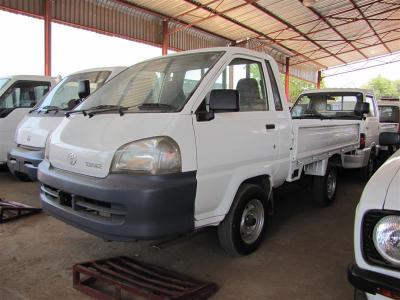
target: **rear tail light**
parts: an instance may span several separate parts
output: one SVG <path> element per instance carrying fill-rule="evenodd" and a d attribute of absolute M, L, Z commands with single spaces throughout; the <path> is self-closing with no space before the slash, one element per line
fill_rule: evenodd
<path fill-rule="evenodd" d="M 364 149 L 366 145 L 366 137 L 364 133 L 361 133 L 360 136 L 360 145 L 359 149 Z"/>

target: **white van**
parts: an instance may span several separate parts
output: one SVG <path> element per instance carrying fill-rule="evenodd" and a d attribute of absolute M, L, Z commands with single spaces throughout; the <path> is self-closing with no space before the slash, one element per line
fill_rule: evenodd
<path fill-rule="evenodd" d="M 49 137 L 45 150 L 45 160 L 39 165 L 38 178 L 41 183 L 41 203 L 46 212 L 74 226 L 108 240 L 130 241 L 140 239 L 152 239 L 186 233 L 205 226 L 218 226 L 219 239 L 224 249 L 232 255 L 245 255 L 255 250 L 261 242 L 265 229 L 267 217 L 272 208 L 272 190 L 287 181 L 295 181 L 305 174 L 314 176 L 314 197 L 317 203 L 324 206 L 332 204 L 336 193 L 337 181 L 337 170 L 343 154 L 360 148 L 360 133 L 363 116 L 369 112 L 369 103 L 359 102 L 354 109 L 359 118 L 332 120 L 311 119 L 293 122 L 286 104 L 276 62 L 266 54 L 236 47 L 223 47 L 182 52 L 145 61 L 131 67 L 92 95 L 65 118 Z"/>
<path fill-rule="evenodd" d="M 37 105 L 32 109 L 19 124 L 15 134 L 15 140 L 16 146 L 9 150 L 7 164 L 11 173 L 21 180 L 28 181 L 37 179 L 37 166 L 43 160 L 45 143 L 48 136 L 59 124 L 62 120 L 66 111 L 73 109 L 82 100 L 81 97 L 85 97 L 90 93 L 94 91 L 126 68 L 124 67 L 104 67 L 84 70 L 74 73 L 66 77 Z M 80 81 L 87 82 L 89 90 L 78 96 L 78 87 Z"/>
<path fill-rule="evenodd" d="M 360 147 L 342 156 L 342 167 L 348 169 L 361 169 L 361 176 L 364 180 L 368 180 L 373 174 L 377 165 L 377 158 L 379 154 L 379 113 L 376 101 L 372 92 L 364 89 L 348 88 L 327 88 L 325 89 L 308 90 L 300 94 L 294 106 L 291 111 L 292 117 L 302 122 L 303 119 L 312 118 L 330 120 L 337 120 L 341 119 L 345 120 L 358 119 L 360 117 L 354 114 L 354 109 L 357 103 L 361 102 L 368 103 L 370 108 L 369 113 L 362 117 L 360 137 Z"/>
<path fill-rule="evenodd" d="M 399 299 L 400 295 L 400 151 L 397 151 L 390 159 L 386 161 L 370 180 L 364 190 L 357 208 L 355 217 L 354 236 L 355 264 L 351 264 L 348 269 L 348 278 L 356 290 L 354 300 L 372 300 Z M 380 137 L 380 144 L 387 146 L 400 146 L 400 133 L 382 133 Z"/>
<path fill-rule="evenodd" d="M 14 146 L 14 135 L 18 124 L 31 108 L 36 105 L 39 100 L 47 93 L 55 82 L 52 78 L 47 76 L 25 75 L 18 75 L 16 76 L 8 76 L 0 78 L 0 165 L 6 164 L 8 151 Z"/>
<path fill-rule="evenodd" d="M 378 103 L 380 118 L 380 133 L 389 132 L 400 132 L 400 100 L 395 98 L 394 99 L 380 100 Z M 380 150 L 382 151 L 383 156 L 387 157 L 394 153 L 394 151 L 399 148 L 396 146 L 380 146 Z"/>

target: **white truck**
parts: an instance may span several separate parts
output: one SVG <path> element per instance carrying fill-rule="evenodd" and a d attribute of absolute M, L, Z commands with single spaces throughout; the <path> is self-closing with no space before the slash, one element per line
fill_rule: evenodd
<path fill-rule="evenodd" d="M 37 180 L 37 168 L 39 164 L 43 159 L 45 143 L 48 136 L 61 122 L 64 117 L 65 112 L 74 108 L 80 101 L 126 68 L 124 67 L 104 67 L 84 70 L 71 74 L 63 79 L 45 98 L 32 109 L 29 112 L 19 124 L 15 133 L 15 142 L 16 146 L 9 150 L 7 161 L 8 167 L 12 174 L 23 181 Z M 79 94 L 79 84 L 82 85 L 83 90 Z"/>
<path fill-rule="evenodd" d="M 0 165 L 5 165 L 7 161 L 7 153 L 14 145 L 14 135 L 18 124 L 28 112 L 50 89 L 55 82 L 53 78 L 47 76 L 27 75 L 18 75 L 14 76 L 0 77 Z"/>
<path fill-rule="evenodd" d="M 300 127 L 307 127 L 313 123 L 311 119 L 317 120 L 316 123 L 325 126 L 329 125 L 333 120 L 359 120 L 358 125 L 354 130 L 358 130 L 360 137 L 360 148 L 342 154 L 340 164 L 343 168 L 350 169 L 360 169 L 362 178 L 367 181 L 373 174 L 377 165 L 377 158 L 379 154 L 379 113 L 376 101 L 372 92 L 364 89 L 346 88 L 328 88 L 326 89 L 309 90 L 304 92 L 300 95 L 291 111 L 293 119 L 298 123 Z M 356 105 L 361 102 L 368 103 L 370 108 L 368 113 L 361 118 L 354 112 Z M 315 146 L 307 141 L 301 141 L 306 145 Z M 332 135 L 333 144 L 338 136 Z"/>
<path fill-rule="evenodd" d="M 359 101 L 354 109 L 360 118 L 345 120 L 304 120 L 308 125 L 293 122 L 284 97 L 276 62 L 266 54 L 235 47 L 223 47 L 182 52 L 142 62 L 131 67 L 101 88 L 73 111 L 69 112 L 47 141 L 44 161 L 39 165 L 38 178 L 41 183 L 41 203 L 45 211 L 69 224 L 108 240 L 130 241 L 157 238 L 182 234 L 207 226 L 218 226 L 219 243 L 231 255 L 245 255 L 254 251 L 260 244 L 265 230 L 267 217 L 272 209 L 273 189 L 288 181 L 295 181 L 305 174 L 314 176 L 314 193 L 316 201 L 323 206 L 331 204 L 335 196 L 337 184 L 336 167 L 340 165 L 341 155 L 355 151 L 360 147 L 360 124 L 364 114 L 369 113 L 369 104 Z"/>
<path fill-rule="evenodd" d="M 355 264 L 351 264 L 348 269 L 348 279 L 355 288 L 355 300 L 373 300 L 400 299 L 400 151 L 397 151 L 390 159 L 386 161 L 370 180 L 364 190 L 357 208 L 355 217 L 354 236 Z M 400 133 L 383 133 L 380 138 L 380 144 L 387 146 L 400 146 Z"/>
<path fill-rule="evenodd" d="M 379 112 L 380 118 L 380 133 L 389 132 L 400 132 L 400 100 L 395 98 L 390 98 L 392 99 L 386 98 L 388 99 L 378 101 Z M 380 145 L 380 151 L 382 151 L 382 155 L 385 159 L 392 154 L 399 147 L 395 146 L 384 146 Z"/>

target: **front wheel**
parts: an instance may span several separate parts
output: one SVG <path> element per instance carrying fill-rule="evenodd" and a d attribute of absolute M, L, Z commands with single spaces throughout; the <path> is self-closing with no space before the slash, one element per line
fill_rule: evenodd
<path fill-rule="evenodd" d="M 337 172 L 336 168 L 332 166 L 328 166 L 326 171 L 325 176 L 314 176 L 313 187 L 313 196 L 315 202 L 320 206 L 325 207 L 331 205 L 334 201 L 336 195 L 337 185 Z"/>
<path fill-rule="evenodd" d="M 369 158 L 367 166 L 361 168 L 361 176 L 362 180 L 367 181 L 372 177 L 375 171 L 376 165 L 376 161 L 375 156 L 371 151 Z"/>
<path fill-rule="evenodd" d="M 229 212 L 220 224 L 218 228 L 218 235 L 221 246 L 230 256 L 237 256 L 248 255 L 257 249 L 261 242 L 265 231 L 267 211 L 266 198 L 265 191 L 257 185 L 251 184 L 243 184 L 239 189 L 236 195 Z"/>

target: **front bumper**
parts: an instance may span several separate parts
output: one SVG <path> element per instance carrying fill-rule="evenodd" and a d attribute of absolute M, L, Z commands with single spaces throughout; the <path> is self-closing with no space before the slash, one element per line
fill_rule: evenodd
<path fill-rule="evenodd" d="M 351 284 L 357 289 L 373 295 L 379 294 L 392 293 L 400 297 L 400 279 L 388 276 L 383 274 L 370 271 L 359 268 L 356 264 L 351 264 L 348 268 L 348 279 Z"/>
<path fill-rule="evenodd" d="M 44 161 L 39 165 L 38 179 L 42 183 L 40 196 L 42 207 L 49 214 L 73 226 L 107 240 L 126 241 L 153 239 L 186 233 L 194 230 L 194 208 L 197 184 L 195 171 L 176 174 L 154 176 L 119 174 L 111 174 L 104 178 L 96 178 L 64 171 L 51 167 L 48 161 Z"/>
<path fill-rule="evenodd" d="M 37 174 L 38 166 L 44 158 L 44 150 L 42 149 L 34 150 L 30 150 L 19 147 L 11 149 L 8 155 L 7 164 L 10 171 L 14 176 L 16 172 L 26 174 L 31 180 L 36 181 L 37 179 Z"/>
<path fill-rule="evenodd" d="M 371 152 L 371 148 L 366 149 L 358 150 L 351 154 L 344 154 L 343 157 L 343 167 L 347 169 L 355 169 L 364 167 L 368 165 L 369 157 Z"/>

